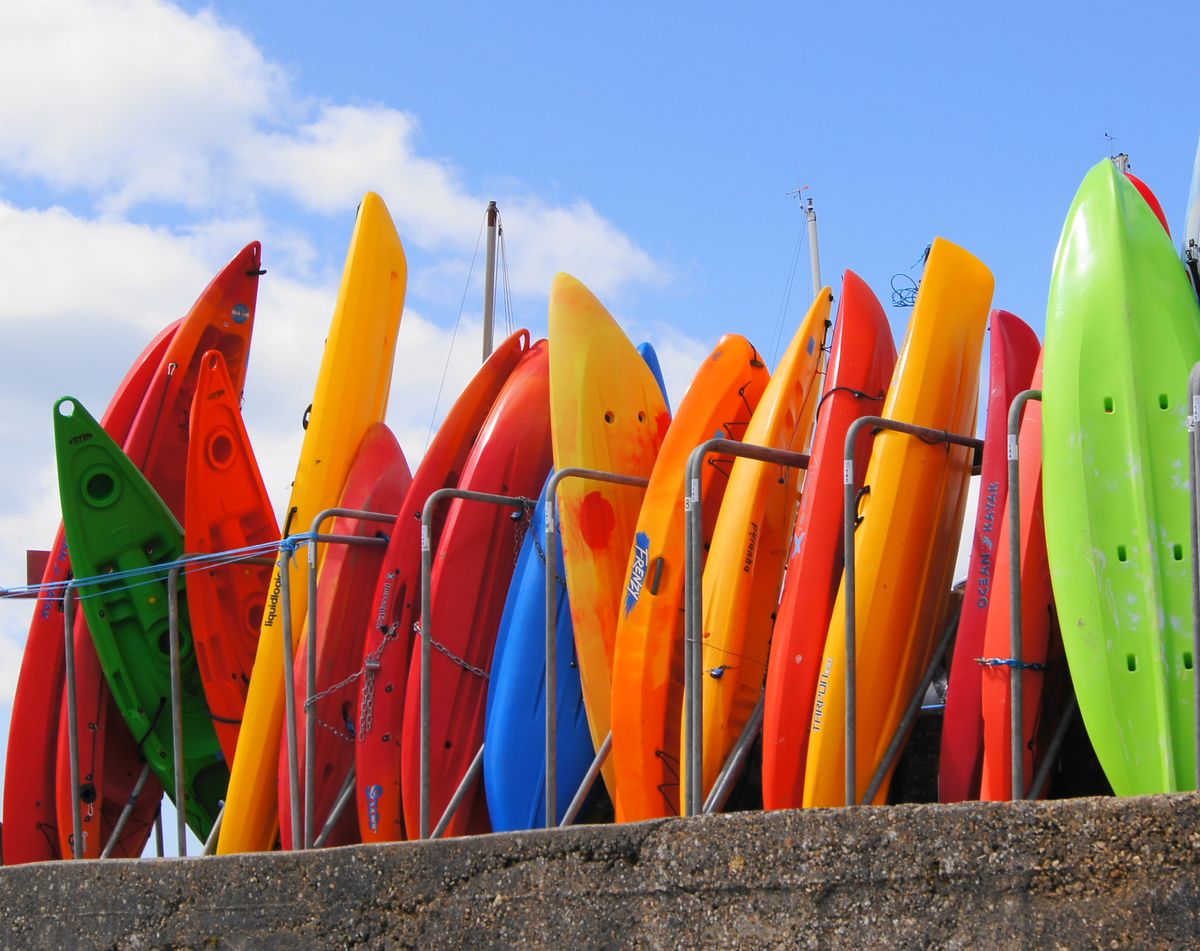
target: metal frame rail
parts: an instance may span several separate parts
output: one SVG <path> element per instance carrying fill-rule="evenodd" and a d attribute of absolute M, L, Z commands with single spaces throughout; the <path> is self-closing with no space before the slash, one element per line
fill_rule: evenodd
<path fill-rule="evenodd" d="M 445 500 L 454 499 L 482 502 L 532 511 L 536 502 L 521 496 L 511 496 L 452 488 L 443 488 L 431 493 L 423 506 L 421 518 L 421 604 L 420 627 L 421 634 L 420 719 L 421 731 L 420 754 L 420 800 L 419 833 L 421 839 L 430 838 L 430 791 L 431 787 L 430 714 L 431 668 L 433 639 L 431 624 L 432 601 L 431 580 L 433 559 L 432 518 L 438 504 Z M 482 744 L 439 822 L 439 828 L 448 823 L 478 774 L 477 763 L 482 766 Z"/>
<path fill-rule="evenodd" d="M 703 511 L 701 500 L 701 469 L 707 454 L 718 453 L 793 468 L 807 469 L 810 457 L 806 454 L 718 438 L 705 441 L 690 452 L 686 469 L 684 501 L 685 513 L 685 555 L 684 564 L 685 586 L 685 742 L 688 755 L 684 775 L 684 814 L 697 815 L 704 810 L 702 721 L 703 715 L 702 668 L 703 662 L 701 629 L 703 624 L 702 554 Z"/>
<path fill-rule="evenodd" d="M 845 701 L 845 805 L 860 804 L 857 794 L 857 751 L 856 747 L 857 675 L 856 649 L 857 645 L 855 532 L 857 512 L 856 491 L 853 477 L 857 442 L 860 432 L 866 428 L 885 430 L 919 438 L 932 445 L 946 443 L 976 450 L 982 449 L 983 441 L 977 438 L 875 416 L 866 416 L 855 420 L 847 430 L 844 453 L 844 566 L 846 694 Z M 889 751 L 900 746 L 896 737 L 906 722 L 902 720 L 889 745 Z M 871 796 L 879 789 L 873 778 Z M 920 698 L 914 694 L 918 710 Z M 941 651 L 947 642 L 944 636 Z M 909 712 L 914 710 L 910 701 Z M 862 802 L 870 801 L 865 796 Z"/>

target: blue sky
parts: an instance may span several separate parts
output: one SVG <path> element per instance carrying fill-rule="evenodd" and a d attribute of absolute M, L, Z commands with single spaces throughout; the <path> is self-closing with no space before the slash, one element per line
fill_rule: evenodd
<path fill-rule="evenodd" d="M 516 323 L 543 331 L 549 277 L 564 268 L 591 285 L 633 335 L 658 346 L 675 400 L 720 333 L 740 331 L 769 354 L 779 333 L 790 336 L 811 296 L 804 254 L 790 299 L 785 295 L 802 220 L 794 189 L 816 200 L 825 282 L 853 266 L 887 303 L 892 275 L 909 270 L 934 235 L 944 235 L 977 253 L 997 274 L 995 303 L 1024 316 L 1041 334 L 1052 255 L 1067 206 L 1086 170 L 1113 148 L 1132 154 L 1132 168 L 1156 190 L 1176 232 L 1182 224 L 1197 135 L 1193 34 L 1176 7 L 1091 4 L 1076 13 L 1054 4 L 685 4 L 352 4 L 182 4 L 153 0 L 13 0 L 0 13 L 0 212 L 0 318 L 6 337 L 0 400 L 11 447 L 0 480 L 0 586 L 23 582 L 24 549 L 48 547 L 57 517 L 49 407 L 68 392 L 99 413 L 130 360 L 157 329 L 185 311 L 212 274 L 248 240 L 261 238 L 266 266 L 246 394 L 246 417 L 274 498 L 284 504 L 357 199 L 367 187 L 382 192 L 409 251 L 410 288 L 389 418 L 413 462 L 420 456 L 445 368 L 444 408 L 477 362 L 480 267 L 476 270 L 454 352 L 447 357 L 485 202 L 498 199 L 504 217 Z M 8 710 L 30 608 L 20 602 L 0 605 L 0 746 L 6 741 Z M 899 340 L 909 311 L 888 308 Z"/>

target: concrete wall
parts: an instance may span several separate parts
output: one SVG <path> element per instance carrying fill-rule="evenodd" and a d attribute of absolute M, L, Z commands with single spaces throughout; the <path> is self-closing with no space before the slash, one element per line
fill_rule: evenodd
<path fill-rule="evenodd" d="M 307 854 L 279 854 L 186 860 L 59 863 L 0 870 L 0 887 L 6 914 L 0 933 L 3 948 L 463 947 L 529 942 L 569 949 L 616 945 L 647 947 L 777 945 L 822 946 L 1196 945 L 1200 939 L 1200 796 L 1182 795 L 1125 800 L 1085 799 L 1011 805 L 912 806 L 730 815 L 426 843 L 352 847 Z"/>

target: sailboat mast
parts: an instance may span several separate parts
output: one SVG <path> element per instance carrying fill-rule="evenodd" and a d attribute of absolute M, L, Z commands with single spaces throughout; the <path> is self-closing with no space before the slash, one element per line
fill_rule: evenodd
<path fill-rule="evenodd" d="M 495 201 L 490 201 L 486 211 L 486 256 L 483 325 L 483 337 L 482 358 L 485 362 L 493 351 L 493 338 L 496 258 L 498 222 L 498 209 Z"/>
<path fill-rule="evenodd" d="M 805 213 L 810 252 L 810 262 L 812 279 L 813 295 L 817 294 L 822 286 L 821 280 L 816 215 L 812 198 L 808 198 Z"/>

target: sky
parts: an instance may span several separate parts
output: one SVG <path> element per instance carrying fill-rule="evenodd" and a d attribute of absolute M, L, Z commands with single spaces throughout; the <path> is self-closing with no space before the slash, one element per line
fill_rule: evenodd
<path fill-rule="evenodd" d="M 1090 165 L 1117 150 L 1131 154 L 1131 168 L 1157 192 L 1176 234 L 1182 226 L 1200 121 L 1189 107 L 1197 79 L 1192 35 L 1174 5 L 1091 5 L 922 3 L 594 4 L 173 4 L 160 0 L 6 0 L 0 13 L 0 201 L 0 324 L 4 331 L 0 399 L 10 447 L 0 472 L 0 587 L 24 583 L 24 550 L 48 547 L 59 515 L 50 412 L 55 398 L 71 394 L 99 416 L 129 363 L 158 329 L 185 312 L 213 274 L 249 240 L 262 240 L 264 264 L 244 412 L 272 498 L 284 506 L 358 199 L 370 188 L 387 201 L 409 256 L 409 284 L 388 418 L 414 466 L 436 416 L 446 410 L 479 361 L 483 208 L 494 198 L 501 209 L 511 306 L 497 321 L 544 333 L 549 282 L 558 269 L 574 273 L 598 294 L 633 338 L 656 345 L 675 405 L 700 362 L 724 332 L 742 332 L 774 362 L 812 299 L 800 199 L 816 203 L 823 279 L 837 290 L 842 269 L 855 268 L 885 303 L 899 342 L 910 310 L 890 306 L 892 279 L 918 278 L 917 260 L 936 234 L 968 247 L 996 273 L 995 304 L 1023 316 L 1041 335 L 1052 256 L 1071 196 Z M 3 745 L 31 604 L 0 602 L 0 749 Z"/>

